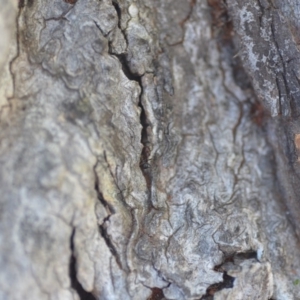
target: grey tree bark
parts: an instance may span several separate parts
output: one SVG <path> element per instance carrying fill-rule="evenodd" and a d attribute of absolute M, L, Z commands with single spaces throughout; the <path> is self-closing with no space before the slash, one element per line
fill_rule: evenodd
<path fill-rule="evenodd" d="M 300 231 L 299 172 L 300 139 L 299 48 L 300 6 L 297 0 L 190 0 L 19 0 L 0 0 L 0 190 L 0 299 L 102 300 L 217 299 L 300 299 Z"/>

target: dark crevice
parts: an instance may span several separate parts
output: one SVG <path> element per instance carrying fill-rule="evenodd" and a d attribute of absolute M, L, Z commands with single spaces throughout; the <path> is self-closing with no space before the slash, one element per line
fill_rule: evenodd
<path fill-rule="evenodd" d="M 142 79 L 143 75 L 137 74 L 132 71 L 128 62 L 127 53 L 118 54 L 113 52 L 109 43 L 109 54 L 114 56 L 118 59 L 121 64 L 122 69 L 124 74 L 129 80 L 134 81 L 138 83 L 141 91 L 140 92 L 138 105 L 141 109 L 140 118 L 140 124 L 142 125 L 141 136 L 141 144 L 143 145 L 142 152 L 141 152 L 139 165 L 146 182 L 148 193 L 148 197 L 149 209 L 155 208 L 151 201 L 152 170 L 150 162 L 151 148 L 151 143 L 150 145 L 147 129 L 149 130 L 151 128 L 151 124 L 147 118 L 145 110 L 142 103 L 143 89 Z M 118 27 L 122 32 L 127 45 L 129 45 L 126 33 L 126 30 L 122 29 L 121 24 L 122 11 L 117 1 L 112 0 L 112 3 L 115 8 L 118 18 Z"/>
<path fill-rule="evenodd" d="M 143 174 L 145 178 L 148 189 L 150 192 L 152 182 L 151 167 L 151 165 L 149 159 L 151 153 L 150 144 L 148 140 L 148 136 L 147 129 L 149 126 L 145 111 L 142 104 L 140 99 L 139 106 L 141 109 L 140 120 L 141 126 L 142 124 L 141 141 L 143 148 L 141 153 L 140 162 L 140 167 Z"/>
<path fill-rule="evenodd" d="M 151 289 L 152 291 L 152 293 L 150 297 L 146 299 L 149 300 L 160 300 L 165 299 L 163 292 L 164 291 L 160 288 L 155 287 Z"/>
<path fill-rule="evenodd" d="M 94 23 L 95 25 L 104 37 L 107 37 L 107 35 L 105 35 L 98 23 L 94 20 Z"/>
<path fill-rule="evenodd" d="M 74 241 L 75 229 L 73 229 L 70 240 L 71 257 L 70 259 L 69 270 L 69 274 L 71 281 L 71 287 L 76 291 L 79 296 L 80 299 L 83 300 L 96 300 L 96 298 L 92 293 L 88 292 L 85 290 L 84 289 L 78 280 L 76 274 L 76 258 L 74 252 Z"/>
<path fill-rule="evenodd" d="M 109 170 L 109 172 L 112 178 L 113 179 L 116 186 L 119 191 L 122 198 L 122 200 L 124 200 L 123 198 L 122 191 L 119 186 L 117 180 L 114 175 L 112 171 L 112 169 L 109 162 L 107 158 L 106 151 L 104 151 L 103 156 L 104 156 L 104 160 L 106 163 Z M 126 204 L 125 201 L 124 203 Z"/>
<path fill-rule="evenodd" d="M 225 263 L 230 263 L 237 264 L 238 262 L 239 261 L 251 259 L 256 259 L 257 261 L 257 252 L 252 250 L 250 250 L 250 251 L 238 253 L 228 254 L 230 255 L 225 255 L 225 256 L 222 263 L 221 264 L 214 267 L 214 270 L 218 272 L 222 272 L 226 271 L 223 266 L 224 266 Z"/>
<path fill-rule="evenodd" d="M 108 233 L 107 232 L 107 227 L 106 222 L 109 221 L 110 216 L 114 214 L 115 210 L 112 205 L 109 204 L 104 198 L 102 193 L 99 188 L 99 179 L 96 171 L 97 163 L 94 167 L 95 181 L 95 190 L 97 194 L 97 197 L 100 202 L 105 208 L 108 214 L 103 220 L 102 224 L 98 226 L 99 228 L 99 232 L 102 237 L 104 240 L 112 255 L 114 256 L 119 267 L 122 269 L 122 265 L 117 251 Z"/>
<path fill-rule="evenodd" d="M 98 199 L 108 212 L 109 216 L 115 213 L 115 211 L 112 205 L 109 204 L 104 198 L 102 193 L 99 188 L 99 179 L 97 174 L 96 169 L 98 162 L 97 163 L 92 170 L 94 170 L 95 180 L 95 190 L 97 194 L 97 197 Z"/>
<path fill-rule="evenodd" d="M 126 42 L 127 47 L 128 45 L 128 43 L 127 36 L 125 31 L 126 30 L 122 28 L 121 23 L 121 16 L 122 14 L 121 9 L 119 5 L 116 1 L 112 1 L 112 4 L 114 7 L 118 17 L 118 27 L 123 35 L 124 38 Z M 110 53 L 111 54 L 114 54 L 112 53 L 111 52 L 110 50 Z"/>
<path fill-rule="evenodd" d="M 116 1 L 112 1 L 112 4 L 115 8 L 118 18 L 118 26 L 120 30 L 121 28 L 121 10 L 119 5 Z"/>
<path fill-rule="evenodd" d="M 140 159 L 140 168 L 145 178 L 148 189 L 150 193 L 150 189 L 152 182 L 151 169 L 151 165 L 149 159 L 151 152 L 149 140 L 147 130 L 150 126 L 150 124 L 147 118 L 145 110 L 142 104 L 143 87 L 142 80 L 142 76 L 133 73 L 128 65 L 126 55 L 122 54 L 118 55 L 114 54 L 119 60 L 122 66 L 122 69 L 127 78 L 138 83 L 140 87 L 141 91 L 139 97 L 139 101 L 138 105 L 141 109 L 140 120 L 140 124 L 142 125 L 141 138 L 141 142 L 143 146 Z"/>
<path fill-rule="evenodd" d="M 102 237 L 104 240 L 111 253 L 115 258 L 118 265 L 120 269 L 123 269 L 122 266 L 119 256 L 116 249 L 111 240 L 110 236 L 108 235 L 105 223 L 105 221 L 109 219 L 107 217 L 106 220 L 104 218 L 104 221 L 102 225 L 99 225 L 99 232 Z"/>
<path fill-rule="evenodd" d="M 151 125 L 147 118 L 145 110 L 142 103 L 143 88 L 142 79 L 142 75 L 137 74 L 132 71 L 128 63 L 126 53 L 119 54 L 113 53 L 110 49 L 109 53 L 117 58 L 121 64 L 123 71 L 125 75 L 129 80 L 137 82 L 139 84 L 141 91 L 139 97 L 139 101 L 138 105 L 141 110 L 140 118 L 140 122 L 142 126 L 141 137 L 141 142 L 143 146 L 140 159 L 140 168 L 143 174 L 146 181 L 147 187 L 150 194 L 150 189 L 152 182 L 151 169 L 151 165 L 149 159 L 151 153 L 151 149 L 148 136 L 147 130 Z M 118 17 L 118 26 L 123 33 L 125 39 L 128 45 L 127 37 L 124 31 L 121 27 L 121 10 L 117 2 L 113 1 L 113 4 L 116 10 Z"/>
<path fill-rule="evenodd" d="M 256 259 L 257 261 L 257 252 L 252 250 L 250 250 L 250 251 L 238 253 L 233 253 L 226 255 L 221 264 L 214 267 L 214 270 L 218 272 L 222 272 L 223 274 L 223 281 L 218 283 L 213 284 L 208 287 L 205 295 L 203 296 L 202 296 L 201 300 L 213 300 L 214 298 L 214 294 L 219 291 L 223 289 L 233 288 L 233 286 L 235 278 L 227 274 L 226 268 L 226 264 L 230 263 L 238 266 L 241 262 L 242 261 L 250 259 Z"/>
<path fill-rule="evenodd" d="M 113 30 L 111 30 L 106 33 L 104 33 L 99 24 L 94 20 L 94 23 L 97 28 L 101 33 L 103 36 L 103 37 L 107 38 L 111 32 Z M 109 53 L 111 52 L 110 47 L 110 42 L 108 42 L 109 48 Z"/>
<path fill-rule="evenodd" d="M 138 106 L 140 107 L 141 111 L 140 118 L 140 122 L 142 126 L 141 137 L 141 142 L 143 146 L 140 159 L 140 168 L 145 178 L 148 189 L 149 191 L 151 186 L 152 181 L 151 170 L 151 166 L 149 161 L 150 153 L 151 155 L 150 145 L 148 137 L 147 128 L 149 128 L 150 124 L 147 118 L 145 110 L 142 104 L 143 87 L 142 82 L 142 76 L 136 74 L 131 71 L 129 66 L 127 62 L 126 55 L 122 54 L 118 55 L 114 54 L 113 55 L 118 58 L 122 66 L 122 70 L 128 79 L 136 82 L 139 84 L 141 91 L 140 93 Z"/>
<path fill-rule="evenodd" d="M 141 110 L 140 118 L 140 122 L 142 126 L 141 137 L 141 142 L 143 146 L 140 159 L 140 168 L 145 178 L 148 189 L 149 191 L 151 186 L 152 180 L 151 171 L 151 167 L 149 159 L 151 152 L 149 145 L 149 141 L 148 137 L 147 128 L 149 128 L 150 124 L 147 118 L 145 110 L 142 104 L 143 87 L 142 80 L 142 75 L 139 75 L 132 72 L 129 66 L 127 61 L 126 54 L 121 54 L 119 55 L 113 54 L 120 62 L 124 73 L 129 80 L 137 82 L 139 84 L 141 91 L 139 97 L 139 101 L 138 105 Z"/>
<path fill-rule="evenodd" d="M 206 294 L 203 296 L 202 296 L 201 300 L 213 300 L 214 298 L 214 294 L 219 291 L 223 289 L 228 289 L 233 287 L 234 282 L 235 278 L 230 276 L 225 272 L 224 271 L 223 277 L 223 281 L 218 283 L 213 284 L 207 288 Z"/>
<path fill-rule="evenodd" d="M 255 260 L 259 259 L 257 257 L 257 253 L 258 252 L 251 250 L 247 252 L 237 253 L 233 256 L 235 257 L 233 258 L 243 260 L 252 259 L 257 259 Z"/>
<path fill-rule="evenodd" d="M 125 53 L 121 54 L 109 53 L 114 56 L 117 57 L 121 64 L 122 68 L 123 71 L 126 76 L 129 80 L 136 81 L 140 86 L 142 88 L 141 76 L 137 74 L 136 74 L 131 71 L 127 61 L 127 57 Z M 141 96 L 142 94 L 142 90 L 140 95 Z"/>

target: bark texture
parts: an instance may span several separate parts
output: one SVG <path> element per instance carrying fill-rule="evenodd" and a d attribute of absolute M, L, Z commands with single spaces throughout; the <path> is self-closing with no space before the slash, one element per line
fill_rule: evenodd
<path fill-rule="evenodd" d="M 222 1 L 187 0 L 67 0 L 21 0 L 17 8 L 14 1 L 0 0 L 0 30 L 4 37 L 0 44 L 0 165 L 0 254 L 0 299 L 49 299 L 53 300 L 98 299 L 104 300 L 205 299 L 299 299 L 300 258 L 297 230 L 300 207 L 297 198 L 299 184 L 297 155 L 298 89 L 297 5 L 291 0 L 284 3 L 235 0 Z M 257 98 L 266 104 L 265 110 Z"/>

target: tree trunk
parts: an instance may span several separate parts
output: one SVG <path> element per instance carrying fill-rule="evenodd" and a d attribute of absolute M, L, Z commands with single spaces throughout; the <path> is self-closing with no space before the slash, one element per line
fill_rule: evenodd
<path fill-rule="evenodd" d="M 298 236 L 300 236 L 299 167 L 300 142 L 299 41 L 300 13 L 298 1 L 262 0 L 165 0 L 161 1 L 145 0 L 19 0 L 18 8 L 15 0 L 0 0 L 0 127 L 0 186 L 1 190 L 0 213 L 0 299 L 108 300 L 211 299 L 300 299 L 300 256 Z"/>

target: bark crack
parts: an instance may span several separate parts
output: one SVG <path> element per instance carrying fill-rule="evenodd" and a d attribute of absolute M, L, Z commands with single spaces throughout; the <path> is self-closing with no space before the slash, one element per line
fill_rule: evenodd
<path fill-rule="evenodd" d="M 77 229 L 73 228 L 70 240 L 70 246 L 71 254 L 69 268 L 69 274 L 71 281 L 71 287 L 76 291 L 79 296 L 80 300 L 96 300 L 96 298 L 92 293 L 88 292 L 84 289 L 80 283 L 77 278 L 76 262 L 76 258 L 74 246 L 74 238 L 76 230 Z"/>
<path fill-rule="evenodd" d="M 228 275 L 227 272 L 224 272 L 223 275 L 223 281 L 218 283 L 213 284 L 207 288 L 206 294 L 200 298 L 202 299 L 200 300 L 213 300 L 214 296 L 215 293 L 223 289 L 233 288 L 233 286 L 235 278 Z"/>
<path fill-rule="evenodd" d="M 126 47 L 128 47 L 128 42 L 126 34 L 124 29 L 122 29 L 121 22 L 121 9 L 119 5 L 116 1 L 112 1 L 112 5 L 113 5 L 116 11 L 118 19 L 118 27 L 120 30 L 126 42 Z"/>
<path fill-rule="evenodd" d="M 112 241 L 110 236 L 107 231 L 107 223 L 112 215 L 115 214 L 115 210 L 112 205 L 111 205 L 105 200 L 101 191 L 100 192 L 99 184 L 99 180 L 98 175 L 96 171 L 96 166 L 97 168 L 98 160 L 97 162 L 93 169 L 94 170 L 95 178 L 95 190 L 97 194 L 97 197 L 100 202 L 105 208 L 108 214 L 103 220 L 103 222 L 98 226 L 100 235 L 104 240 L 107 246 L 111 253 L 115 258 L 119 268 L 123 270 L 121 260 L 115 246 Z"/>
<path fill-rule="evenodd" d="M 108 36 L 111 32 L 112 31 L 109 31 L 105 34 L 98 23 L 94 20 L 94 23 L 95 25 L 99 30 L 104 37 L 107 38 Z"/>
<path fill-rule="evenodd" d="M 147 300 L 161 300 L 165 299 L 163 292 L 164 291 L 160 288 L 155 287 L 151 289 L 152 291 L 152 295 L 151 293 L 150 297 L 147 298 Z"/>
<path fill-rule="evenodd" d="M 151 164 L 149 163 L 149 159 L 151 152 L 149 145 L 149 139 L 148 135 L 147 130 L 150 126 L 149 122 L 146 115 L 145 109 L 142 102 L 143 92 L 143 85 L 142 80 L 143 74 L 141 75 L 134 73 L 131 69 L 127 61 L 127 53 L 118 54 L 114 53 L 110 49 L 108 53 L 114 56 L 119 60 L 120 64 L 121 62 L 122 69 L 125 75 L 129 80 L 134 81 L 139 84 L 140 90 L 138 106 L 141 108 L 140 121 L 141 126 L 142 124 L 141 137 L 141 143 L 143 147 L 140 158 L 140 168 L 145 179 L 147 186 L 150 199 L 151 197 L 151 191 L 152 179 Z M 128 42 L 127 37 L 125 31 L 121 27 L 121 10 L 118 4 L 113 1 L 113 6 L 115 7 L 118 17 L 118 26 L 122 32 L 126 41 L 128 48 Z"/>
<path fill-rule="evenodd" d="M 167 281 L 162 278 L 162 279 L 168 283 L 165 287 L 161 288 L 156 287 L 152 287 L 148 286 L 143 283 L 141 284 L 145 287 L 151 290 L 152 292 L 152 294 L 146 299 L 149 300 L 162 300 L 166 299 L 163 292 L 163 289 L 170 287 L 171 283 Z"/>
<path fill-rule="evenodd" d="M 119 5 L 116 1 L 112 1 L 112 5 L 113 5 L 116 11 L 118 18 L 118 28 L 121 30 L 124 35 L 125 35 L 123 31 L 122 31 L 121 24 L 121 10 Z"/>
<path fill-rule="evenodd" d="M 282 115 L 282 111 L 283 107 L 282 107 L 284 103 L 282 103 L 284 100 L 284 95 L 286 96 L 287 100 L 286 106 L 290 104 L 291 102 L 291 94 L 286 77 L 287 72 L 286 67 L 286 63 L 280 50 L 280 48 L 278 42 L 276 38 L 276 31 L 275 26 L 274 17 L 272 14 L 271 29 L 271 33 L 273 41 L 274 44 L 281 63 L 281 65 L 282 71 L 276 72 L 276 83 L 279 95 L 279 106 L 280 106 L 279 110 L 279 114 Z M 285 93 L 282 90 L 279 83 L 279 79 L 278 76 L 281 75 L 282 77 Z"/>
<path fill-rule="evenodd" d="M 257 252 L 252 250 L 245 252 L 235 253 L 225 256 L 224 260 L 223 261 L 220 265 L 215 266 L 214 270 L 217 272 L 222 272 L 223 274 L 223 281 L 221 282 L 215 283 L 211 285 L 208 287 L 205 295 L 201 297 L 201 300 L 213 300 L 214 296 L 215 293 L 223 289 L 233 288 L 235 279 L 236 278 L 229 275 L 228 274 L 228 269 L 227 265 L 229 264 L 233 265 L 238 266 L 242 261 L 250 259 L 256 259 L 257 261 Z"/>

